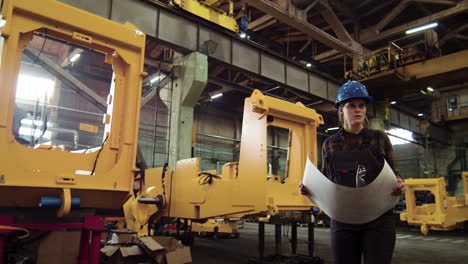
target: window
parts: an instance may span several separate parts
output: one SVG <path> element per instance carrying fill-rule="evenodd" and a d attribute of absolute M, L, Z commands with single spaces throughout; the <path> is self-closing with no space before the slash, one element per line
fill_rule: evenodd
<path fill-rule="evenodd" d="M 268 126 L 267 131 L 267 140 L 268 144 L 267 159 L 267 171 L 269 176 L 269 180 L 277 180 L 281 182 L 284 182 L 287 176 L 287 161 L 288 157 L 289 145 L 290 130 L 288 129 L 272 126 Z"/>
<path fill-rule="evenodd" d="M 105 54 L 40 33 L 34 33 L 33 37 L 28 46 L 23 52 L 17 83 L 15 101 L 15 110 L 12 127 L 13 133 L 19 143 L 29 147 L 36 148 L 40 145 L 51 146 L 62 146 L 67 150 L 84 153 L 101 146 L 104 139 L 104 129 L 103 118 L 107 110 L 107 105 L 103 104 L 109 94 L 113 76 L 112 65 L 105 63 Z"/>
<path fill-rule="evenodd" d="M 392 145 L 398 145 L 410 143 L 413 141 L 413 134 L 411 131 L 399 128 L 393 128 L 388 131 L 387 132 Z"/>

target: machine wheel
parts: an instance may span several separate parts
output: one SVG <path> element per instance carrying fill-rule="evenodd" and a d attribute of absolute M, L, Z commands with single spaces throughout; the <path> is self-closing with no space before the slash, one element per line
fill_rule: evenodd
<path fill-rule="evenodd" d="M 426 224 L 422 224 L 424 225 L 421 225 L 421 233 L 426 236 L 428 235 L 429 229 L 427 225 Z"/>

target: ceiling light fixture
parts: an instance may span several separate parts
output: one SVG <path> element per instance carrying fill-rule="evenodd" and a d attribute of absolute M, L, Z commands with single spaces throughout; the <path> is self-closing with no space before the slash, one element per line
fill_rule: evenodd
<path fill-rule="evenodd" d="M 396 101 L 391 101 L 390 103 L 393 105 L 397 103 Z"/>
<path fill-rule="evenodd" d="M 306 65 L 306 67 L 311 67 L 312 65 L 312 63 L 308 62 Z"/>
<path fill-rule="evenodd" d="M 245 32 L 241 32 L 239 35 L 239 37 L 243 39 L 247 37 L 247 34 Z"/>
<path fill-rule="evenodd" d="M 433 23 L 425 25 L 411 29 L 410 29 L 405 32 L 406 34 L 407 35 L 421 31 L 428 29 L 433 28 L 438 26 L 438 23 L 436 22 L 434 23 Z"/>
<path fill-rule="evenodd" d="M 422 113 L 418 113 L 418 116 L 421 117 L 425 114 Z"/>
<path fill-rule="evenodd" d="M 431 92 L 433 92 L 435 90 L 431 87 L 427 87 L 427 90 Z"/>
<path fill-rule="evenodd" d="M 210 97 L 211 99 L 215 99 L 220 97 L 223 96 L 223 93 L 219 93 L 215 94 Z"/>
<path fill-rule="evenodd" d="M 74 54 L 70 59 L 70 63 L 71 61 L 72 63 L 79 59 L 81 55 L 80 53 L 78 53 Z"/>
<path fill-rule="evenodd" d="M 161 75 L 160 77 L 159 75 L 155 77 L 150 80 L 151 85 L 152 84 L 160 79 Z"/>
<path fill-rule="evenodd" d="M 330 127 L 332 128 L 328 128 L 327 127 L 326 132 L 331 131 L 337 130 L 340 128 L 338 127 Z"/>

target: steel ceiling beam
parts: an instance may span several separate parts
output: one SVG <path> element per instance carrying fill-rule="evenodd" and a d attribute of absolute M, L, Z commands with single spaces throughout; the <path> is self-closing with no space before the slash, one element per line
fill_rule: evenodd
<path fill-rule="evenodd" d="M 448 5 L 453 6 L 457 4 L 457 1 L 449 0 L 414 0 L 414 1 L 422 3 L 438 4 L 441 5 Z"/>
<path fill-rule="evenodd" d="M 387 25 L 397 16 L 407 7 L 410 2 L 410 0 L 403 0 L 375 25 L 374 30 L 377 32 L 379 32 Z"/>
<path fill-rule="evenodd" d="M 343 24 L 329 4 L 325 1 L 322 1 L 322 4 L 325 8 L 320 12 L 325 21 L 330 25 L 337 36 L 339 40 L 343 41 L 345 43 L 352 43 L 353 41 L 352 37 L 349 34 Z"/>
<path fill-rule="evenodd" d="M 408 29 L 424 25 L 433 22 L 438 21 L 451 16 L 464 12 L 468 11 L 468 0 L 464 0 L 460 2 L 456 6 L 422 18 L 418 19 L 390 29 L 377 33 L 373 27 L 363 30 L 359 40 L 362 44 L 366 44 L 385 39 L 389 38 L 402 33 Z"/>
<path fill-rule="evenodd" d="M 279 7 L 273 3 L 269 1 L 263 0 L 245 0 L 243 1 L 263 12 L 274 17 L 279 21 L 288 25 L 302 32 L 312 38 L 316 40 L 321 42 L 326 45 L 333 48 L 345 53 L 358 54 L 359 52 L 357 49 L 349 45 L 325 32 L 304 20 L 299 19 L 295 16 L 290 15 L 288 11 Z"/>
<path fill-rule="evenodd" d="M 105 99 L 100 96 L 76 78 L 70 73 L 64 69 L 59 65 L 45 55 L 43 53 L 41 57 L 41 52 L 31 47 L 29 47 L 24 50 L 24 54 L 34 60 L 37 60 L 44 68 L 62 81 L 69 85 L 72 88 L 102 111 L 106 112 L 107 107 L 107 103 Z"/>

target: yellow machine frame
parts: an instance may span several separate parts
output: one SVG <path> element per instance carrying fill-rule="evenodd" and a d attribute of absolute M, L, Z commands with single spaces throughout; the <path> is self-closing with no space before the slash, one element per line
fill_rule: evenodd
<path fill-rule="evenodd" d="M 209 219 L 204 223 L 191 222 L 191 232 L 193 233 L 204 234 L 202 233 L 217 235 L 215 234 L 233 235 L 238 238 L 238 229 L 240 220 L 221 219 L 216 219 L 212 218 L 214 219 Z"/>
<path fill-rule="evenodd" d="M 3 3 L 2 15 L 7 22 L 1 36 L 5 38 L 0 71 L 0 147 L 0 207 L 38 207 L 40 196 L 62 197 L 62 204 L 57 216 L 67 215 L 71 209 L 71 197 L 80 197 L 81 207 L 118 209 L 130 197 L 123 207 L 129 229 L 144 231 L 148 222 L 163 216 L 196 219 L 240 217 L 247 215 L 275 215 L 281 210 L 309 210 L 313 205 L 299 193 L 298 186 L 301 181 L 307 157 L 317 164 L 317 127 L 323 123 L 322 116 L 299 103 L 295 104 L 264 95 L 258 89 L 245 101 L 240 156 L 240 161 L 225 164 L 220 175 L 210 172 L 200 172 L 200 157 L 178 161 L 175 172 L 170 168 L 158 168 L 146 170 L 145 177 L 146 190 L 136 197 L 132 195 L 134 174 L 138 170 L 135 166 L 142 76 L 147 75 L 143 71 L 145 35 L 131 24 L 119 24 L 53 0 L 10 0 Z M 113 81 L 107 101 L 107 112 L 104 116 L 105 130 L 101 152 L 73 153 L 60 148 L 39 146 L 35 148 L 23 146 L 16 141 L 12 131 L 16 86 L 23 51 L 35 33 L 43 34 L 101 52 L 106 55 L 106 62 L 112 64 L 114 73 Z M 289 148 L 285 182 L 268 181 L 267 164 L 267 126 L 273 126 L 290 129 Z M 90 170 L 100 154 L 94 175 L 82 175 L 75 172 Z"/>
<path fill-rule="evenodd" d="M 264 95 L 256 89 L 251 96 L 245 100 L 240 153 L 240 161 L 226 164 L 222 167 L 222 174 L 216 175 L 219 179 L 213 178 L 211 184 L 201 184 L 203 177 L 210 177 L 204 172 L 200 172 L 200 158 L 193 158 L 179 161 L 175 171 L 164 176 L 162 168 L 150 169 L 146 171 L 146 183 L 148 188 L 137 197 L 131 198 L 124 206 L 128 227 L 132 230 L 146 232 L 146 225 L 150 217 L 156 214 L 155 218 L 166 216 L 192 219 L 241 217 L 247 215 L 259 214 L 264 215 L 275 215 L 281 210 L 309 210 L 313 205 L 299 193 L 298 187 L 302 179 L 307 157 L 315 164 L 317 163 L 317 141 L 316 129 L 323 121 L 322 116 L 317 114 L 315 110 L 308 108 L 299 103 L 295 104 Z M 290 130 L 286 177 L 285 184 L 278 181 L 267 181 L 267 126 L 273 126 L 285 128 Z M 159 196 L 163 197 L 166 203 L 160 206 L 138 203 L 139 198 L 149 198 Z"/>
<path fill-rule="evenodd" d="M 1 34 L 5 38 L 0 73 L 0 176 L 0 207 L 38 207 L 40 196 L 51 196 L 62 197 L 63 201 L 58 216 L 66 215 L 70 210 L 70 197 L 80 197 L 82 207 L 103 208 L 120 208 L 132 191 L 134 173 L 138 170 L 135 166 L 139 114 L 144 57 L 145 35 L 135 27 L 128 23 L 123 25 L 53 0 L 8 0 L 3 3 L 2 15 L 6 22 L 5 28 Z M 94 175 L 80 175 L 74 173 L 78 170 L 90 170 L 97 157 L 97 152 L 82 154 L 69 152 L 59 148 L 28 148 L 18 143 L 12 133 L 12 124 L 14 112 L 15 93 L 22 53 L 33 37 L 33 33 L 46 33 L 50 36 L 98 51 L 106 55 L 106 62 L 112 64 L 114 73 L 113 81 L 107 101 L 107 113 L 104 117 L 105 127 L 104 137 L 108 138 L 102 148 Z"/>
<path fill-rule="evenodd" d="M 446 189 L 446 184 L 444 178 L 424 179 L 408 179 L 404 181 L 407 189 L 405 194 L 407 211 L 408 212 L 400 214 L 400 219 L 403 221 L 407 221 L 409 225 L 421 225 L 421 231 L 424 235 L 428 234 L 429 230 L 451 230 L 455 228 L 457 224 L 468 220 L 468 172 L 464 172 L 462 175 L 462 179 L 464 184 L 464 196 L 458 197 L 448 197 Z M 434 195 L 435 199 L 435 203 L 427 204 L 416 206 L 415 191 L 431 191 Z"/>

